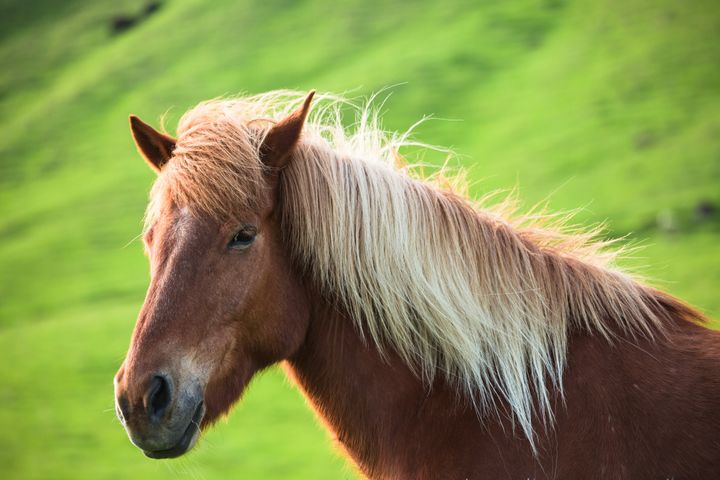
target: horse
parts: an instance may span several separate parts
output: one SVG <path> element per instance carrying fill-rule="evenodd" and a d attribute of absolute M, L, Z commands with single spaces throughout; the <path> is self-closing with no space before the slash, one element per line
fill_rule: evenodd
<path fill-rule="evenodd" d="M 148 205 L 143 238 L 152 278 L 125 359 L 114 378 L 116 412 L 131 441 L 150 458 L 174 458 L 192 449 L 202 432 L 227 413 L 256 373 L 279 362 L 360 474 L 371 479 L 720 478 L 720 334 L 709 329 L 703 313 L 616 266 L 620 249 L 594 232 L 570 227 L 552 215 L 515 213 L 505 202 L 474 201 L 462 187 L 461 176 L 439 172 L 426 178 L 398 152 L 401 147 L 418 144 L 407 134 L 384 134 L 377 110 L 357 105 L 355 128 L 344 128 L 341 119 L 349 104 L 340 97 L 283 91 L 203 102 L 183 114 L 174 138 L 131 116 L 131 132 L 139 153 L 157 174 Z"/>

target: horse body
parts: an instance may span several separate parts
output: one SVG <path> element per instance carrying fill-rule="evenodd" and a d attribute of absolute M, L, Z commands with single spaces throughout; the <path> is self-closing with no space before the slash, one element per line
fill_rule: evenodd
<path fill-rule="evenodd" d="M 720 335 L 703 327 L 704 317 L 680 301 L 647 286 L 612 265 L 613 254 L 590 235 L 566 232 L 535 220 L 527 224 L 474 204 L 461 195 L 410 177 L 396 162 L 395 145 L 385 141 L 362 111 L 359 134 L 349 139 L 339 123 L 318 123 L 304 129 L 312 95 L 288 115 L 295 96 L 274 111 L 286 93 L 202 104 L 182 118 L 179 140 L 157 132 L 133 116 L 130 122 L 138 149 L 159 176 L 152 193 L 144 239 L 151 265 L 151 284 L 136 325 L 128 355 L 115 378 L 117 412 L 132 441 L 152 458 L 175 458 L 191 449 L 204 429 L 229 410 L 256 372 L 281 361 L 342 448 L 366 476 L 379 479 L 582 478 L 720 478 Z"/>
<path fill-rule="evenodd" d="M 537 455 L 507 414 L 507 408 L 500 408 L 500 415 L 479 419 L 474 409 L 440 378 L 430 388 L 422 383 L 397 356 L 384 360 L 378 351 L 360 337 L 347 317 L 317 299 L 306 341 L 300 351 L 287 362 L 286 369 L 332 432 L 335 440 L 369 479 L 459 479 L 630 478 L 714 478 L 720 475 L 718 452 L 720 445 L 720 411 L 716 408 L 720 384 L 720 335 L 680 318 L 668 330 L 667 338 L 657 340 L 617 339 L 612 345 L 600 336 L 578 331 L 569 340 L 568 367 L 564 379 L 564 399 L 557 392 L 553 400 L 556 415 L 552 426 L 537 426 Z"/>

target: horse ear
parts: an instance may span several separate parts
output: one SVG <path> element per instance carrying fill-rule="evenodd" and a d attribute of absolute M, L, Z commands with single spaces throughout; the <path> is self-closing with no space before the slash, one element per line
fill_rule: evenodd
<path fill-rule="evenodd" d="M 260 153 L 261 159 L 265 165 L 277 169 L 282 169 L 286 164 L 293 150 L 299 139 L 313 99 L 316 91 L 311 91 L 304 101 L 302 106 L 274 125 L 269 131 L 265 137 L 260 149 Z"/>
<path fill-rule="evenodd" d="M 173 138 L 157 131 L 134 115 L 130 115 L 129 119 L 132 135 L 137 148 L 139 152 L 152 169 L 159 173 L 163 167 L 170 159 L 177 141 Z"/>

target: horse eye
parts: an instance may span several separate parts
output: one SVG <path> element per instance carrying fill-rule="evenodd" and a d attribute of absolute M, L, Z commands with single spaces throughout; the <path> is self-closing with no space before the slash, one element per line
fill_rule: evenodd
<path fill-rule="evenodd" d="M 228 244 L 228 248 L 238 250 L 242 250 L 248 247 L 252 244 L 256 237 L 257 231 L 255 226 L 251 225 L 244 225 L 232 238 Z"/>

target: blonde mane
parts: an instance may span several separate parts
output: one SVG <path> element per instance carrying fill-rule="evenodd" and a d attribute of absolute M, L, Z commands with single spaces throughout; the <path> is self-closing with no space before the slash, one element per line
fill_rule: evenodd
<path fill-rule="evenodd" d="M 532 444 L 534 414 L 544 422 L 552 419 L 550 387 L 561 389 L 570 329 L 583 329 L 612 339 L 614 331 L 647 336 L 661 331 L 663 296 L 614 266 L 616 253 L 595 238 L 595 233 L 570 232 L 541 215 L 517 216 L 500 208 L 488 208 L 449 188 L 445 177 L 436 175 L 433 181 L 422 180 L 398 155 L 399 149 L 415 145 L 407 135 L 388 135 L 378 128 L 378 114 L 368 105 L 357 107 L 339 97 L 319 96 L 292 160 L 280 178 L 280 208 L 285 241 L 295 260 L 327 297 L 345 309 L 363 335 L 385 353 L 393 351 L 430 385 L 438 376 L 448 381 L 483 413 L 498 411 L 497 399 L 506 402 L 515 420 Z M 154 186 L 147 218 L 151 224 L 167 194 L 201 214 L 228 217 L 234 210 L 254 207 L 264 185 L 263 168 L 258 155 L 259 146 L 272 121 L 280 118 L 302 103 L 302 93 L 282 91 L 248 97 L 207 101 L 184 114 L 179 124 L 176 152 Z M 357 121 L 347 130 L 341 123 L 341 112 L 355 111 Z"/>

